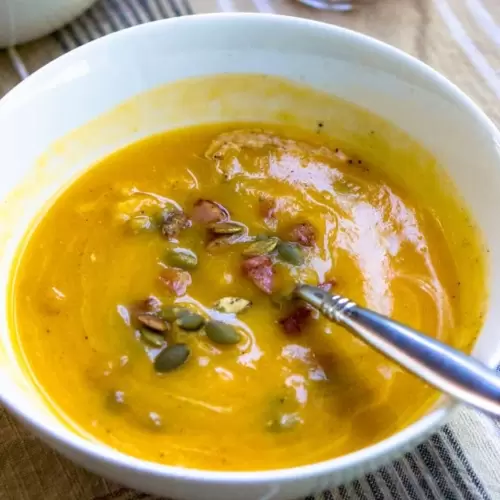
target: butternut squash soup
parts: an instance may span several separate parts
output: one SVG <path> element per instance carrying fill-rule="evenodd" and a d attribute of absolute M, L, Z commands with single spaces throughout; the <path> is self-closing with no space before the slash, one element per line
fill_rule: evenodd
<path fill-rule="evenodd" d="M 464 310 L 455 258 L 469 251 L 463 244 L 451 245 L 453 229 L 441 223 L 439 200 L 416 199 L 409 188 L 395 181 L 383 164 L 369 164 L 347 145 L 335 144 L 335 139 L 285 126 L 220 124 L 173 131 L 142 140 L 109 156 L 80 177 L 46 210 L 28 238 L 12 279 L 13 320 L 23 355 L 37 384 L 63 420 L 83 434 L 136 457 L 171 465 L 214 470 L 258 470 L 299 466 L 343 455 L 382 440 L 417 419 L 437 400 L 436 392 L 371 349 L 347 332 L 319 317 L 316 311 L 290 297 L 296 283 L 314 284 L 339 293 L 465 350 L 471 344 L 481 323 L 481 307 L 473 305 Z M 481 272 L 481 266 L 461 270 L 461 276 Z M 476 241 L 473 227 L 460 230 Z"/>

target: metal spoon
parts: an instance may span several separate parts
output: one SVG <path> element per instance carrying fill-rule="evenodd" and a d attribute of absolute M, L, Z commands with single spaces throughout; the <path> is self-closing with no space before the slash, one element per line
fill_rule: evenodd
<path fill-rule="evenodd" d="M 389 358 L 443 392 L 468 404 L 493 415 L 500 416 L 500 377 L 485 365 L 457 350 L 387 317 L 361 307 L 347 298 L 325 292 L 319 288 L 307 285 L 299 285 L 293 294 L 316 308 L 329 319 L 344 327 Z"/>

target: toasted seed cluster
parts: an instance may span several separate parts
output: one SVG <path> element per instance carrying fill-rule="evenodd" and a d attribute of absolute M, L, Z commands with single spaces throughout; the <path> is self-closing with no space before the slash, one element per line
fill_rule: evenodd
<path fill-rule="evenodd" d="M 190 229 L 204 231 L 207 239 L 205 247 L 207 254 L 223 252 L 237 244 L 241 247 L 242 273 L 260 290 L 269 296 L 272 303 L 287 313 L 279 322 L 287 333 L 295 333 L 301 330 L 311 316 L 310 310 L 295 302 L 288 292 L 274 289 L 274 267 L 277 262 L 290 266 L 302 266 L 306 261 L 310 248 L 315 245 L 315 229 L 309 222 L 301 222 L 291 226 L 285 234 L 259 234 L 251 236 L 246 226 L 238 221 L 231 220 L 230 213 L 225 207 L 211 200 L 201 199 L 195 202 L 189 215 L 178 209 L 163 209 L 157 217 L 139 216 L 128 219 L 130 229 L 135 233 L 159 229 L 162 235 L 168 239 L 168 248 L 162 258 L 163 269 L 159 278 L 166 291 L 182 300 L 205 258 L 202 252 L 179 246 L 178 236 L 185 230 Z M 198 338 L 205 338 L 214 344 L 229 346 L 238 344 L 243 336 L 231 323 L 231 316 L 243 313 L 252 307 L 252 302 L 244 297 L 226 296 L 219 299 L 212 306 L 213 313 L 228 315 L 227 320 L 213 319 L 208 310 L 202 311 L 194 310 L 193 305 L 181 306 L 176 303 L 164 304 L 157 297 L 150 297 L 140 304 L 129 307 L 132 326 L 146 348 L 159 350 L 154 358 L 154 369 L 159 373 L 166 373 L 180 368 L 192 357 L 191 342 Z M 267 199 L 264 214 L 266 218 L 275 217 L 275 203 Z"/>
<path fill-rule="evenodd" d="M 155 297 L 150 297 L 138 305 L 130 306 L 129 310 L 133 321 L 133 326 L 137 328 L 140 340 L 149 348 L 160 349 L 153 361 L 155 372 L 162 373 L 170 372 L 184 365 L 191 358 L 191 350 L 187 342 L 180 342 L 176 340 L 175 332 L 195 333 L 206 338 L 211 342 L 221 345 L 233 345 L 239 343 L 241 335 L 233 325 L 219 321 L 207 320 L 205 316 L 196 311 L 192 310 L 192 306 L 181 307 L 174 304 L 165 306 Z M 217 301 L 214 305 L 214 310 L 235 314 L 239 313 L 251 306 L 251 302 L 244 298 L 232 297 L 226 297 Z"/>

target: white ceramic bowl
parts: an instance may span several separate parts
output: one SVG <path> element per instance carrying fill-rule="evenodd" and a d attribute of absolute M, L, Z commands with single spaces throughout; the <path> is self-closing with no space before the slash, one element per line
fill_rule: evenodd
<path fill-rule="evenodd" d="M 38 0 L 34 1 L 14 0 L 0 0 L 0 48 L 26 42 L 50 33 L 76 17 L 96 0 Z"/>
<path fill-rule="evenodd" d="M 103 134 L 75 133 L 61 146 L 53 148 L 53 142 L 131 97 L 159 85 L 188 77 L 225 73 L 264 73 L 280 76 L 331 93 L 358 104 L 398 125 L 432 152 L 448 172 L 480 226 L 489 249 L 490 305 L 483 330 L 473 353 L 491 367 L 500 360 L 500 340 L 495 327 L 499 322 L 500 300 L 500 235 L 496 203 L 500 187 L 499 133 L 490 121 L 463 93 L 430 68 L 399 51 L 367 37 L 337 27 L 288 17 L 233 14 L 188 17 L 147 24 L 108 36 L 65 55 L 28 78 L 0 102 L 0 200 L 0 359 L 1 401 L 40 437 L 75 461 L 92 470 L 127 485 L 161 495 L 193 499 L 293 499 L 348 480 L 415 445 L 440 425 L 451 411 L 445 402 L 399 433 L 368 448 L 336 459 L 288 470 L 247 473 L 206 472 L 159 465 L 132 458 L 70 431 L 55 418 L 19 365 L 8 335 L 6 308 L 8 275 L 19 240 L 38 210 L 65 183 L 103 154 L 149 133 L 197 121 L 200 116 L 207 120 L 220 119 L 223 107 L 216 99 L 208 100 L 192 115 L 182 114 L 183 104 L 176 98 L 160 102 L 139 100 L 125 105 L 110 118 L 98 120 L 93 130 L 101 130 Z M 279 105 L 278 98 L 268 102 L 264 95 L 262 109 Z M 237 117 L 256 119 L 248 109 Z M 235 103 L 246 100 L 243 93 Z"/>

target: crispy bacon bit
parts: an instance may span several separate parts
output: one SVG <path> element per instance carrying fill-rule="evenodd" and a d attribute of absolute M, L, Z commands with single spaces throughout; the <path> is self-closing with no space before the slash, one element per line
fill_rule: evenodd
<path fill-rule="evenodd" d="M 160 299 L 159 299 L 155 296 L 151 295 L 143 302 L 144 306 L 145 312 L 157 312 L 161 309 L 162 305 L 162 303 Z"/>
<path fill-rule="evenodd" d="M 188 272 L 179 269 L 173 268 L 167 268 L 160 274 L 159 278 L 162 284 L 166 286 L 170 291 L 177 296 L 181 296 L 185 295 L 188 287 L 192 283 L 191 276 Z"/>
<path fill-rule="evenodd" d="M 191 222 L 187 216 L 181 211 L 175 210 L 165 214 L 161 229 L 163 235 L 170 239 L 177 238 L 177 237 L 181 231 L 191 226 Z"/>
<path fill-rule="evenodd" d="M 312 316 L 312 309 L 307 306 L 297 306 L 291 313 L 285 317 L 280 319 L 279 322 L 282 327 L 287 334 L 293 334 L 300 333 L 305 327 Z"/>
<path fill-rule="evenodd" d="M 272 198 L 259 198 L 259 212 L 262 217 L 266 219 L 272 218 L 275 216 L 276 206 L 276 201 Z"/>
<path fill-rule="evenodd" d="M 318 288 L 319 288 L 327 292 L 330 292 L 332 288 L 334 288 L 335 287 L 337 283 L 335 279 L 331 279 L 319 284 L 318 283 Z"/>
<path fill-rule="evenodd" d="M 199 223 L 203 224 L 207 224 L 224 221 L 228 220 L 229 215 L 226 209 L 220 205 L 214 202 L 209 200 L 199 199 L 194 205 L 192 216 L 193 221 Z"/>
<path fill-rule="evenodd" d="M 271 294 L 273 286 L 273 278 L 274 272 L 271 259 L 268 256 L 262 255 L 253 257 L 244 261 L 241 266 L 243 273 L 261 290 L 267 294 Z"/>
<path fill-rule="evenodd" d="M 162 308 L 162 303 L 156 296 L 151 296 L 146 299 L 134 302 L 126 308 L 132 321 L 136 322 L 139 315 L 158 312 Z"/>
<path fill-rule="evenodd" d="M 289 239 L 300 244 L 301 245 L 311 247 L 309 246 L 314 246 L 315 240 L 315 230 L 313 226 L 309 222 L 305 222 L 296 225 L 292 227 L 289 233 Z"/>

